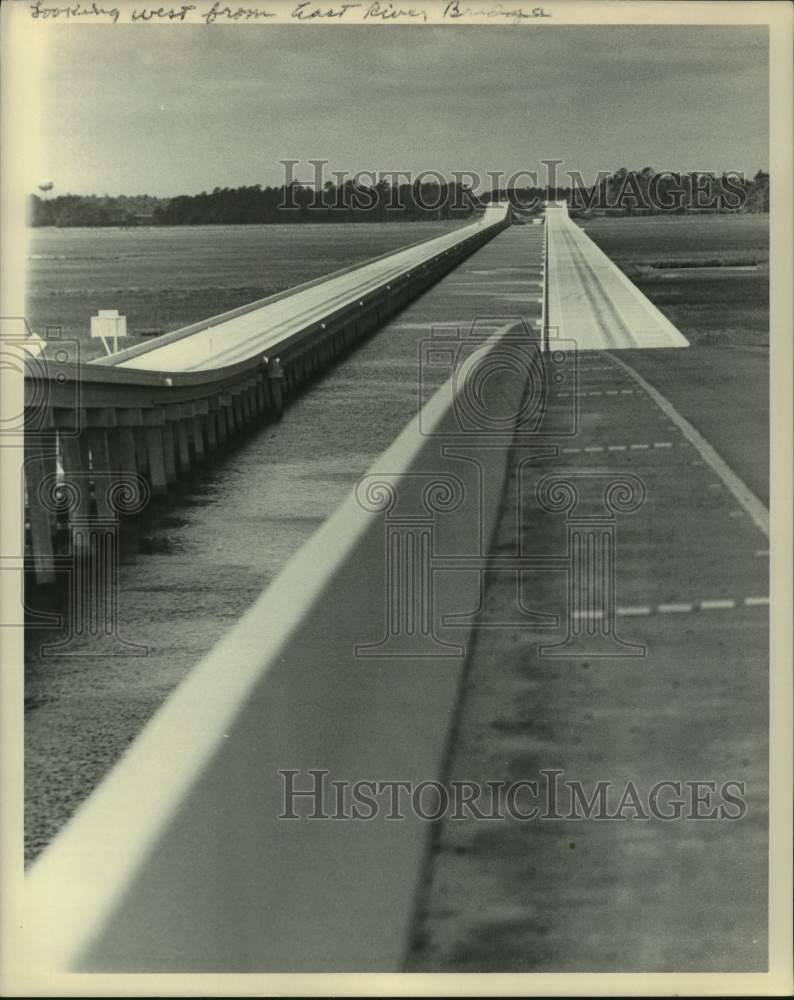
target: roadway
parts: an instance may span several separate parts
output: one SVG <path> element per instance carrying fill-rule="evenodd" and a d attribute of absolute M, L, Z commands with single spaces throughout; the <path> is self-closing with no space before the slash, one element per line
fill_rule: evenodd
<path fill-rule="evenodd" d="M 742 352 L 734 349 L 677 351 L 680 334 L 666 344 L 652 304 L 625 290 L 628 279 L 615 276 L 563 211 L 549 212 L 550 321 L 580 345 L 612 350 L 579 350 L 577 389 L 553 389 L 558 411 L 577 403 L 577 434 L 547 437 L 558 455 L 526 464 L 508 485 L 492 551 L 552 555 L 566 549 L 566 518 L 541 508 L 534 499 L 539 480 L 551 472 L 580 485 L 630 473 L 644 484 L 648 497 L 635 513 L 616 517 L 615 634 L 643 648 L 643 656 L 540 656 L 539 646 L 564 640 L 569 609 L 585 631 L 600 635 L 605 619 L 592 605 L 570 608 L 563 574 L 524 573 L 521 606 L 560 616 L 561 626 L 530 630 L 497 628 L 516 603 L 516 585 L 510 573 L 490 572 L 446 776 L 448 781 L 539 781 L 541 769 L 560 769 L 562 780 L 581 781 L 589 798 L 599 781 L 612 782 L 611 813 L 630 780 L 642 796 L 658 781 L 742 781 L 748 811 L 739 821 L 642 819 L 629 807 L 622 821 L 568 819 L 571 797 L 561 790 L 559 820 L 442 823 L 434 840 L 408 969 L 425 972 L 588 972 L 761 971 L 766 964 L 769 575 L 767 429 L 763 378 L 752 383 L 741 377 Z M 733 406 L 742 418 L 725 420 Z M 519 447 L 510 465 L 519 468 Z"/>

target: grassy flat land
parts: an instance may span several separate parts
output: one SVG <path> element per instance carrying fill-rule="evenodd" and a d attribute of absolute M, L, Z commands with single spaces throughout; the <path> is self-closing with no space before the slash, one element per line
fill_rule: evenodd
<path fill-rule="evenodd" d="M 587 233 L 690 340 L 691 347 L 685 350 L 620 352 L 620 356 L 665 395 L 704 436 L 764 503 L 769 503 L 769 260 L 768 215 L 600 219 L 585 222 Z M 720 260 L 724 266 L 691 266 Z"/>
<path fill-rule="evenodd" d="M 42 333 L 47 326 L 61 326 L 63 337 L 80 340 L 83 361 L 103 354 L 102 342 L 89 340 L 89 318 L 100 309 L 117 309 L 128 318 L 128 347 L 147 334 L 167 332 L 276 293 L 290 287 L 442 233 L 461 223 L 433 223 L 167 227 L 147 228 L 36 229 L 31 231 L 27 317 L 32 329 Z"/>

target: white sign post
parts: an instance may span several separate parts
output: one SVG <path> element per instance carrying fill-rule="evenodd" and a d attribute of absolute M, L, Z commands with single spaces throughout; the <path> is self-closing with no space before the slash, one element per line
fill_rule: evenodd
<path fill-rule="evenodd" d="M 118 349 L 118 337 L 127 337 L 126 316 L 121 315 L 115 310 L 99 310 L 97 315 L 91 317 L 91 338 L 101 338 L 107 354 L 115 353 Z M 113 350 L 111 351 L 108 345 L 108 338 L 113 338 Z"/>

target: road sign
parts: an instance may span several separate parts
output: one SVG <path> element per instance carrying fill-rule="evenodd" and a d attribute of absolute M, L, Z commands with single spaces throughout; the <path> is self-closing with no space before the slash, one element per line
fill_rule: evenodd
<path fill-rule="evenodd" d="M 99 310 L 97 315 L 91 317 L 91 337 L 101 339 L 108 354 L 118 351 L 118 337 L 127 337 L 126 316 L 120 314 L 115 310 Z M 108 347 L 108 338 L 113 338 L 113 351 Z"/>

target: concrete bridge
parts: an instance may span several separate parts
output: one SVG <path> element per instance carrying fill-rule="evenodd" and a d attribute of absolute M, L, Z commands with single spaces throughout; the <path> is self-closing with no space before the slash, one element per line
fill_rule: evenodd
<path fill-rule="evenodd" d="M 297 389 L 424 292 L 428 332 L 416 391 L 422 405 L 348 497 L 221 641 L 170 696 L 120 761 L 35 863 L 28 877 L 26 932 L 53 968 L 76 971 L 392 971 L 423 965 L 414 940 L 417 923 L 430 923 L 436 967 L 444 967 L 444 924 L 432 917 L 439 904 L 424 886 L 431 826 L 414 813 L 397 824 L 379 813 L 366 823 L 283 819 L 284 768 L 304 778 L 317 766 L 352 783 L 395 776 L 417 782 L 441 779 L 467 663 L 477 635 L 536 637 L 542 627 L 545 655 L 624 665 L 643 661 L 649 637 L 629 627 L 638 618 L 691 613 L 693 599 L 651 601 L 638 590 L 669 548 L 669 535 L 640 518 L 650 480 L 663 491 L 653 510 L 692 513 L 679 478 L 717 477 L 726 498 L 715 497 L 716 515 L 697 521 L 705 544 L 737 506 L 746 517 L 730 522 L 749 552 L 768 529 L 767 510 L 687 423 L 625 362 L 603 350 L 686 347 L 687 341 L 568 218 L 565 206 L 548 206 L 544 226 L 511 227 L 507 208 L 497 205 L 460 230 L 126 350 L 80 369 L 56 362 L 32 362 L 27 385 L 31 427 L 26 468 L 32 555 L 38 582 L 51 582 L 61 558 L 53 547 L 54 528 L 92 532 L 119 512 L 118 490 L 131 513 L 244 430 L 280 415 Z M 698 596 L 711 615 L 740 607 L 748 636 L 763 634 L 766 589 L 756 560 L 757 590 L 747 591 L 744 557 L 730 569 L 739 593 Z M 652 551 L 616 576 L 614 544 L 619 523 L 629 513 Z M 66 506 L 52 497 L 76 483 Z M 321 804 L 334 812 L 333 791 L 325 788 Z M 655 644 L 667 642 L 663 617 Z M 498 545 L 507 523 L 514 535 Z"/>

